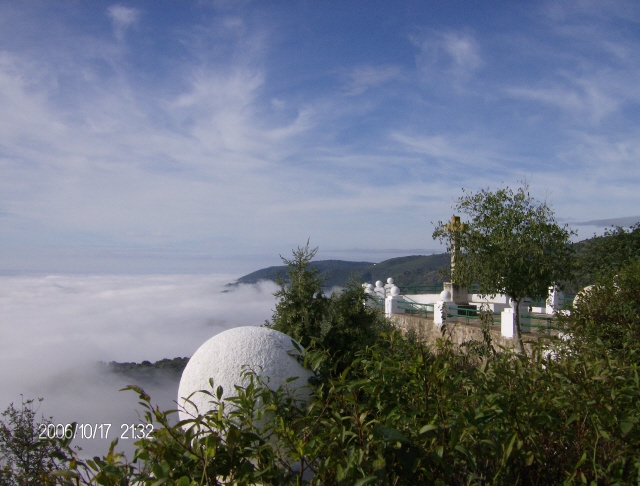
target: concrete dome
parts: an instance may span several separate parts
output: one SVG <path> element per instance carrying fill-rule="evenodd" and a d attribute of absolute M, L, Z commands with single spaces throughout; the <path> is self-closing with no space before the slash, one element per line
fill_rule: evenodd
<path fill-rule="evenodd" d="M 280 332 L 264 327 L 247 326 L 230 329 L 219 334 L 206 341 L 192 356 L 182 374 L 178 393 L 179 415 L 181 420 L 190 419 L 189 412 L 196 415 L 196 410 L 183 399 L 200 390 L 208 390 L 214 393 L 218 386 L 223 386 L 222 400 L 237 395 L 234 385 L 246 386 L 248 381 L 241 376 L 247 366 L 261 376 L 271 389 L 276 390 L 291 377 L 299 378 L 287 385 L 289 389 L 297 390 L 296 395 L 303 400 L 310 394 L 307 389 L 297 389 L 306 385 L 309 377 L 313 375 L 311 371 L 304 369 L 294 356 L 298 354 L 292 343 L 292 338 Z M 190 399 L 197 407 L 200 415 L 212 409 L 213 405 L 209 403 L 211 397 L 201 393 L 195 393 Z M 213 391 L 209 383 L 209 378 L 213 379 Z"/>
<path fill-rule="evenodd" d="M 574 309 L 575 308 L 577 308 L 580 304 L 582 299 L 583 299 L 592 291 L 595 286 L 593 285 L 589 285 L 580 290 L 575 296 L 573 302 Z"/>
<path fill-rule="evenodd" d="M 440 300 L 450 302 L 452 297 L 450 292 L 447 290 L 443 290 L 440 294 Z"/>
<path fill-rule="evenodd" d="M 396 296 L 400 295 L 400 291 L 399 287 L 395 286 L 391 287 L 391 294 L 392 296 Z"/>

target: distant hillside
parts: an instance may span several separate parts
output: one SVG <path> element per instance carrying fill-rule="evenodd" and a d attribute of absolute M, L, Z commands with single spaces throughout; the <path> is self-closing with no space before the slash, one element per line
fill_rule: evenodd
<path fill-rule="evenodd" d="M 318 269 L 320 273 L 325 279 L 325 289 L 344 285 L 353 276 L 357 281 L 373 283 L 377 280 L 386 281 L 387 278 L 392 277 L 398 286 L 419 285 L 438 283 L 443 281 L 440 270 L 444 268 L 448 269 L 450 258 L 448 254 L 443 253 L 429 256 L 419 255 L 402 257 L 386 260 L 377 264 L 369 262 L 354 262 L 338 260 L 326 260 L 311 262 L 311 266 Z M 252 284 L 262 280 L 276 281 L 278 274 L 285 278 L 287 266 L 283 265 L 269 267 L 253 272 L 238 279 L 232 286 L 240 284 Z"/>
<path fill-rule="evenodd" d="M 398 286 L 426 285 L 439 283 L 443 281 L 441 269 L 449 270 L 450 256 L 446 253 L 425 256 L 417 255 L 389 259 L 377 264 L 369 262 L 354 262 L 338 260 L 327 260 L 311 262 L 311 266 L 318 269 L 325 280 L 325 289 L 344 285 L 352 275 L 360 282 L 374 283 L 378 280 L 386 281 L 387 277 L 392 277 Z M 565 283 L 567 292 L 575 292 L 586 285 L 594 283 L 595 279 L 593 271 L 594 262 L 589 261 L 599 246 L 614 245 L 614 238 L 620 248 L 613 246 L 612 252 L 605 252 L 605 261 L 601 263 L 606 267 L 613 265 L 613 260 L 619 260 L 626 254 L 628 258 L 640 258 L 640 224 L 631 228 L 624 234 L 616 236 L 596 236 L 572 244 L 576 254 L 578 266 L 574 281 Z M 244 283 L 251 284 L 264 280 L 276 281 L 278 273 L 286 278 L 286 265 L 265 268 L 239 278 L 232 286 Z"/>
<path fill-rule="evenodd" d="M 148 361 L 144 361 L 140 363 L 130 362 L 125 362 L 121 363 L 113 361 L 108 363 L 102 363 L 102 366 L 109 372 L 126 376 L 129 379 L 139 384 L 162 383 L 168 380 L 178 382 L 190 358 L 181 357 L 170 359 L 166 358 L 152 363 Z"/>

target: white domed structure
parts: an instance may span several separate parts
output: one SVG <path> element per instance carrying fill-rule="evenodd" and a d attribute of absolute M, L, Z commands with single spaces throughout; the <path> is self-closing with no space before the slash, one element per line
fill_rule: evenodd
<path fill-rule="evenodd" d="M 451 292 L 447 290 L 443 290 L 440 294 L 440 300 L 443 301 L 449 302 L 452 299 Z"/>
<path fill-rule="evenodd" d="M 313 374 L 298 362 L 294 355 L 299 354 L 292 343 L 292 338 L 278 331 L 263 327 L 246 326 L 227 330 L 209 339 L 194 353 L 183 372 L 179 387 L 178 400 L 180 407 L 179 415 L 181 420 L 192 418 L 189 414 L 203 414 L 212 409 L 211 397 L 197 391 L 202 390 L 211 391 L 214 395 L 218 385 L 223 387 L 222 400 L 237 395 L 235 385 L 245 387 L 249 381 L 241 375 L 248 368 L 255 371 L 272 390 L 276 390 L 281 386 L 285 385 L 288 378 L 298 377 L 298 379 L 286 385 L 290 390 L 295 390 L 296 396 L 302 400 L 306 399 L 309 394 L 308 389 L 302 389 Z M 185 398 L 195 393 L 190 399 L 197 407 L 197 413 L 193 406 L 185 402 Z M 209 378 L 213 378 L 213 391 L 209 383 Z"/>
<path fill-rule="evenodd" d="M 575 296 L 573 302 L 574 309 L 575 308 L 577 308 L 580 304 L 583 299 L 592 291 L 595 286 L 593 285 L 589 285 L 580 290 Z"/>

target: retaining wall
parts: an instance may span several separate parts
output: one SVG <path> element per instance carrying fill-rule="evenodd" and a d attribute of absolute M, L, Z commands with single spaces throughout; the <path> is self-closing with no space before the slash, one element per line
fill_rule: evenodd
<path fill-rule="evenodd" d="M 406 333 L 413 330 L 419 340 L 428 344 L 435 344 L 438 339 L 443 337 L 442 331 L 440 327 L 434 324 L 434 320 L 415 315 L 399 314 L 392 314 L 390 320 L 401 332 Z M 483 341 L 482 331 L 480 325 L 476 324 L 467 324 L 453 321 L 446 323 L 446 337 L 452 341 L 454 345 L 459 346 L 463 343 L 472 340 Z M 513 349 L 517 349 L 517 340 L 514 338 L 503 337 L 499 328 L 490 330 L 493 343 L 495 347 L 502 346 Z M 530 353 L 532 344 L 546 338 L 543 336 L 537 336 L 534 334 L 523 334 L 523 343 L 528 353 Z"/>

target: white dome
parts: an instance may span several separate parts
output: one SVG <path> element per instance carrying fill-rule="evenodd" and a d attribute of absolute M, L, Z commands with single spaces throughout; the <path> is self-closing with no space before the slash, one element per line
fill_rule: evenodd
<path fill-rule="evenodd" d="M 378 288 L 379 288 L 383 286 L 383 285 L 382 281 L 378 280 L 378 282 L 377 280 L 375 284 L 377 289 Z"/>
<path fill-rule="evenodd" d="M 589 285 L 580 290 L 575 296 L 573 302 L 574 309 L 578 307 L 582 299 L 583 299 L 592 291 L 595 286 L 593 285 Z"/>
<path fill-rule="evenodd" d="M 399 287 L 395 286 L 391 287 L 391 294 L 392 296 L 396 296 L 400 295 L 400 291 Z"/>
<path fill-rule="evenodd" d="M 443 290 L 440 294 L 440 299 L 443 301 L 451 301 L 451 293 L 447 290 Z"/>
<path fill-rule="evenodd" d="M 394 284 L 394 279 L 392 278 L 388 278 L 387 281 L 387 283 L 391 285 L 392 284 Z"/>
<path fill-rule="evenodd" d="M 178 391 L 179 415 L 181 420 L 192 418 L 189 413 L 196 414 L 196 410 L 189 404 L 185 403 L 185 398 L 200 390 L 211 391 L 214 395 L 218 385 L 223 387 L 222 399 L 237 395 L 234 385 L 246 386 L 248 381 L 241 376 L 248 367 L 262 377 L 271 389 L 275 390 L 284 385 L 289 377 L 299 377 L 288 385 L 289 389 L 295 390 L 306 385 L 313 372 L 303 368 L 293 355 L 298 354 L 292 343 L 292 338 L 278 331 L 263 327 L 246 326 L 227 330 L 206 341 L 192 356 L 183 372 Z M 190 399 L 198 407 L 198 413 L 203 414 L 212 409 L 213 405 L 209 403 L 212 398 L 202 393 L 195 393 Z M 309 394 L 308 389 L 301 389 L 295 394 L 301 399 L 306 399 Z M 213 391 L 209 383 L 209 378 L 213 378 Z"/>

